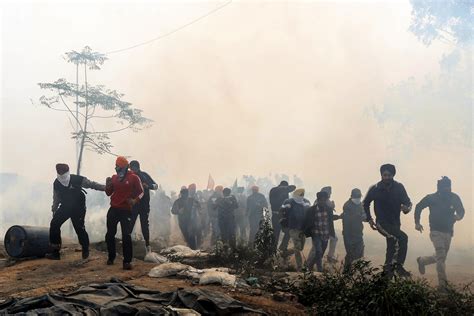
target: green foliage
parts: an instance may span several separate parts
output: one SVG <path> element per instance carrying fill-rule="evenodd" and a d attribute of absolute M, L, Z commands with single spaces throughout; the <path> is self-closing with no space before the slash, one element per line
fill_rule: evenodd
<path fill-rule="evenodd" d="M 474 311 L 474 302 L 472 293 L 467 289 L 460 291 L 450 288 L 448 294 L 441 294 L 429 286 L 425 280 L 418 280 L 399 278 L 392 279 L 385 276 L 379 268 L 373 268 L 368 261 L 358 261 L 345 273 L 337 271 L 333 274 L 325 273 L 321 275 L 315 275 L 309 272 L 304 274 L 296 285 L 291 287 L 291 291 L 297 295 L 300 303 L 311 308 L 313 312 L 319 315 L 440 315 L 471 315 Z"/>
<path fill-rule="evenodd" d="M 272 226 L 268 208 L 263 208 L 263 217 L 260 223 L 259 229 L 255 237 L 254 247 L 258 257 L 257 262 L 260 265 L 264 264 L 271 260 L 275 255 L 275 249 L 273 246 L 275 242 L 274 232 Z"/>

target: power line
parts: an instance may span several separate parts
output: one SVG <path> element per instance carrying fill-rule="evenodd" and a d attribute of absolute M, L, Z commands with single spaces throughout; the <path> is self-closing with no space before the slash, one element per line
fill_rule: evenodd
<path fill-rule="evenodd" d="M 164 38 L 173 34 L 199 21 L 224 8 L 232 2 L 232 0 L 230 0 L 225 3 L 221 5 L 201 16 L 177 28 L 152 39 L 132 46 L 107 52 L 104 54 L 108 55 L 117 53 L 136 48 L 153 42 Z"/>

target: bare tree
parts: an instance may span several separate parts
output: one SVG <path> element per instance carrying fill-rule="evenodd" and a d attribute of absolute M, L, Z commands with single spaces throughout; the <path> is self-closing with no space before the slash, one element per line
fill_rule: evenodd
<path fill-rule="evenodd" d="M 72 134 L 77 146 L 77 174 L 80 174 L 83 158 L 83 153 L 85 148 L 101 154 L 105 153 L 115 155 L 111 150 L 113 146 L 108 135 L 127 130 L 137 131 L 152 124 L 152 120 L 142 117 L 142 110 L 133 108 L 131 103 L 122 100 L 123 95 L 114 90 L 107 89 L 102 85 L 90 85 L 87 79 L 87 70 L 100 70 L 100 66 L 108 59 L 105 55 L 97 52 L 93 52 L 87 45 L 81 52 L 71 51 L 66 53 L 66 60 L 76 65 L 76 83 L 71 83 L 64 79 L 59 79 L 52 83 L 39 83 L 40 87 L 55 93 L 51 96 L 41 96 L 40 103 L 52 110 L 65 112 L 68 116 L 73 130 Z M 110 120 L 115 120 L 116 128 L 100 130 L 95 130 L 94 123 L 101 120 L 101 125 Z M 83 84 L 79 86 L 79 71 L 83 67 L 84 75 Z M 75 106 L 71 106 L 72 99 Z"/>

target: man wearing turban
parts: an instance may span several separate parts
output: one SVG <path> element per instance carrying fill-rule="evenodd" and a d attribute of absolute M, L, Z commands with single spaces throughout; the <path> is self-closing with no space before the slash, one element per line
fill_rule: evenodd
<path fill-rule="evenodd" d="M 384 269 L 385 273 L 391 277 L 395 271 L 400 277 L 409 277 L 410 273 L 405 270 L 403 266 L 406 258 L 408 241 L 408 236 L 401 230 L 400 213 L 403 212 L 407 214 L 411 209 L 412 204 L 403 185 L 393 179 L 396 173 L 396 169 L 394 165 L 390 164 L 385 164 L 380 167 L 381 181 L 371 187 L 368 192 L 363 202 L 364 209 L 366 213 L 366 217 L 372 229 L 378 230 L 384 234 L 386 238 L 387 248 Z M 370 205 L 373 201 L 376 220 L 371 217 Z M 397 255 L 395 259 L 395 252 Z"/>

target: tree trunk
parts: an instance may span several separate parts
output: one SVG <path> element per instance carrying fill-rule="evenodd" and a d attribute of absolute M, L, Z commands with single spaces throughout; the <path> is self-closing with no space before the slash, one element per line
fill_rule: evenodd
<path fill-rule="evenodd" d="M 82 159 L 86 136 L 87 135 L 88 115 L 88 92 L 87 87 L 88 89 L 87 82 L 87 63 L 85 63 L 84 65 L 84 69 L 85 79 L 84 77 L 85 83 L 85 103 L 86 109 L 84 125 L 82 138 L 81 141 L 79 154 L 77 166 L 77 175 L 80 175 Z"/>
<path fill-rule="evenodd" d="M 76 131 L 75 129 L 76 134 L 76 136 L 79 130 L 79 121 L 78 112 L 79 112 L 78 97 L 79 92 L 78 81 L 79 63 L 76 63 Z M 79 139 L 76 139 L 76 160 L 78 159 L 79 153 Z"/>

